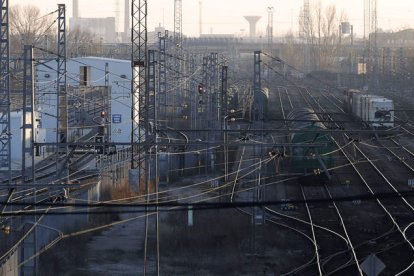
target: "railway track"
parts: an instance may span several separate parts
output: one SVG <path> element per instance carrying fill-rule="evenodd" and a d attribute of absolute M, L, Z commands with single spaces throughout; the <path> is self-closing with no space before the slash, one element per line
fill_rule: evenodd
<path fill-rule="evenodd" d="M 382 252 L 392 244 L 399 244 L 399 246 L 394 247 L 392 251 L 386 250 L 389 258 L 383 258 L 386 260 L 393 260 L 392 256 L 395 252 L 411 252 L 406 254 L 404 259 L 400 258 L 397 263 L 389 261 L 386 261 L 387 266 L 393 271 L 398 271 L 396 275 L 411 271 L 413 264 L 413 252 L 414 248 L 411 239 L 413 237 L 408 237 L 406 233 L 413 223 L 413 213 L 414 209 L 412 205 L 399 191 L 378 167 L 375 163 L 359 146 L 354 143 L 352 152 L 343 148 L 341 144 L 334 138 L 332 139 L 345 157 L 346 157 L 368 192 L 375 197 L 377 194 L 389 193 L 395 195 L 390 199 L 381 199 L 377 198 L 375 201 L 385 214 L 389 221 L 397 231 L 388 232 L 385 236 L 383 240 L 376 239 L 376 243 L 368 246 L 358 246 L 357 253 L 360 259 L 372 252 Z M 319 102 L 314 100 L 312 96 L 308 92 L 308 97 L 313 100 L 314 105 L 321 111 L 326 111 Z M 350 139 L 348 135 L 344 134 L 345 138 Z M 367 245 L 363 240 L 359 243 Z M 391 149 L 385 146 L 384 148 L 390 151 Z M 334 118 L 328 117 L 334 122 Z"/>
<path fill-rule="evenodd" d="M 308 219 L 306 220 L 296 218 L 289 216 L 285 216 L 291 220 L 289 224 L 294 228 L 303 232 L 309 232 L 308 236 L 311 237 L 315 247 L 315 256 L 313 261 L 301 267 L 299 271 L 302 273 L 315 273 L 315 269 L 321 275 L 337 272 L 338 268 L 347 267 L 353 263 L 354 273 L 362 273 L 359 266 L 354 265 L 357 263 L 354 248 L 348 234 L 343 217 L 336 203 L 332 201 L 331 206 L 309 206 L 306 202 L 303 207 L 306 211 Z M 318 198 L 332 197 L 331 193 L 326 185 L 319 188 L 315 191 L 315 187 L 308 187 L 301 185 L 301 192 L 305 202 L 310 198 Z M 283 90 L 286 96 L 284 101 L 280 87 L 278 90 L 278 97 L 280 102 L 281 112 L 284 121 L 286 122 L 287 111 L 284 109 L 287 105 L 291 111 L 294 107 L 287 91 L 287 89 Z M 268 207 L 266 209 L 268 215 L 272 216 L 276 215 L 280 216 L 280 212 Z M 301 87 L 292 87 L 297 91 L 299 95 L 302 95 Z M 337 218 L 327 220 L 326 217 Z M 291 225 L 292 221 L 296 225 Z"/>

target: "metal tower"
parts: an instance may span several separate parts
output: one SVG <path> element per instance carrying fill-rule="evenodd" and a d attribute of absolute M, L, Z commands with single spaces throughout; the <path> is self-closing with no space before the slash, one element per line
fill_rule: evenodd
<path fill-rule="evenodd" d="M 157 118 L 158 122 L 165 126 L 166 124 L 166 120 L 167 92 L 167 88 L 166 69 L 167 71 L 166 64 L 166 37 L 168 33 L 166 32 L 165 36 L 160 34 L 162 33 L 158 33 L 158 40 L 159 38 L 158 45 L 158 102 L 157 107 L 158 113 Z"/>
<path fill-rule="evenodd" d="M 373 74 L 374 80 L 377 76 L 378 66 L 378 60 L 377 37 L 377 0 L 365 0 L 364 5 L 364 37 L 366 49 L 365 60 L 367 64 L 367 68 L 368 74 Z"/>
<path fill-rule="evenodd" d="M 156 54 L 154 50 L 148 50 L 147 82 L 147 86 L 145 98 L 147 108 L 146 111 L 146 117 L 144 121 L 145 135 L 145 161 L 146 187 L 147 203 L 150 204 L 153 200 L 158 204 L 158 156 L 157 151 L 158 151 L 156 138 L 158 125 L 157 127 L 156 96 Z M 152 208 L 146 208 L 145 235 L 144 266 L 144 275 L 155 272 L 159 276 L 159 218 L 158 207 Z"/>
<path fill-rule="evenodd" d="M 221 92 L 218 88 L 219 82 L 218 84 L 219 79 L 218 68 L 218 53 L 211 53 L 210 56 L 210 89 L 211 97 L 212 117 L 213 123 L 212 127 L 218 129 L 220 125 L 220 115 L 221 111 L 220 106 L 220 96 Z"/>
<path fill-rule="evenodd" d="M 157 162 L 157 158 L 152 158 L 152 153 L 156 153 L 157 149 L 156 142 L 156 131 L 157 127 L 156 120 L 156 55 L 154 50 L 147 52 L 147 0 L 132 0 L 132 36 L 131 34 L 132 48 L 131 62 L 132 70 L 131 90 L 132 98 L 132 132 L 131 136 L 132 150 L 131 168 L 138 171 L 138 184 L 145 180 L 146 201 L 150 202 L 151 198 L 150 194 L 157 191 L 158 182 Z M 155 273 L 159 276 L 159 251 L 158 228 L 158 213 L 156 208 L 154 216 L 153 210 L 146 206 L 144 258 L 144 275 Z M 149 216 L 156 218 L 155 223 L 156 230 L 155 239 L 150 237 L 155 234 L 150 232 L 151 222 Z M 154 267 L 150 266 L 151 254 L 155 249 L 156 254 L 155 261 L 155 271 L 152 270 Z M 154 188 L 150 187 L 153 182 Z M 151 146 L 155 144 L 155 148 Z"/>
<path fill-rule="evenodd" d="M 268 54 L 272 55 L 273 41 L 273 21 L 274 11 L 274 7 L 268 7 L 268 26 L 267 30 L 268 42 Z"/>
<path fill-rule="evenodd" d="M 132 50 L 131 58 L 132 76 L 131 84 L 132 104 L 132 131 L 131 138 L 132 148 L 131 169 L 138 169 L 138 184 L 144 174 L 143 164 L 141 158 L 144 148 L 140 143 L 144 141 L 145 134 L 145 130 L 140 127 L 140 121 L 144 120 L 147 113 L 145 104 L 146 82 L 147 44 L 147 0 L 132 0 L 132 30 L 131 34 Z"/>
<path fill-rule="evenodd" d="M 183 92 L 185 86 L 183 82 L 184 78 L 183 79 L 184 71 L 183 73 L 184 66 L 183 59 L 182 36 L 182 0 L 174 0 L 174 35 L 173 40 L 174 38 L 174 54 L 175 56 L 174 67 L 176 70 L 173 75 L 173 78 L 178 81 L 178 85 L 176 87 L 173 92 L 173 111 L 174 109 L 173 117 L 176 117 L 178 115 L 177 112 L 178 103 L 180 103 L 183 96 Z M 174 123 L 172 126 L 175 127 Z"/>
<path fill-rule="evenodd" d="M 34 79 L 35 73 L 34 66 L 33 45 L 24 45 L 24 53 L 23 98 L 23 105 L 22 148 L 22 183 L 28 180 L 29 176 L 34 189 L 34 197 L 33 201 L 36 202 L 35 174 L 34 143 L 35 134 L 34 99 Z M 37 230 L 35 226 L 23 241 L 21 247 L 21 261 L 27 260 L 37 252 Z M 21 265 L 21 275 L 37 275 L 38 258 L 35 258 Z M 29 155 L 31 160 L 30 171 L 26 165 L 26 156 Z M 36 216 L 31 216 L 30 219 L 37 222 Z M 33 210 L 37 210 L 35 206 Z"/>
<path fill-rule="evenodd" d="M 254 51 L 254 64 L 253 87 L 253 93 L 254 93 L 252 98 L 254 102 L 254 121 L 260 121 L 260 128 L 263 129 L 264 115 L 264 102 L 262 98 L 261 92 L 262 88 L 261 83 L 261 51 Z M 265 217 L 264 211 L 262 207 L 253 207 L 252 228 L 252 241 L 251 248 L 254 254 L 262 253 L 264 244 L 263 226 L 265 223 Z M 256 171 L 256 175 L 257 179 L 254 194 L 254 199 L 257 203 L 263 200 L 263 191 L 261 185 L 261 178 L 263 149 L 260 145 L 258 153 L 255 147 L 255 152 L 260 160 L 260 162 Z M 263 135 L 262 138 L 263 141 Z"/>
<path fill-rule="evenodd" d="M 67 143 L 67 127 L 68 123 L 67 112 L 67 75 L 66 64 L 67 58 L 66 35 L 66 13 L 65 4 L 58 4 L 58 46 L 57 69 L 57 109 L 56 142 L 58 143 L 56 149 L 56 156 L 57 174 L 58 178 L 63 172 L 64 177 L 67 177 L 68 173 L 67 168 L 67 162 L 64 162 L 59 166 L 59 156 L 61 152 L 64 152 L 67 157 L 68 155 L 68 146 L 60 146 L 59 143 Z"/>
<path fill-rule="evenodd" d="M 202 34 L 202 1 L 199 1 L 199 35 L 201 38 Z"/>
<path fill-rule="evenodd" d="M 222 109 L 221 128 L 222 132 L 223 130 L 224 152 L 224 162 L 225 170 L 224 168 L 225 173 L 224 178 L 226 183 L 228 180 L 228 171 L 229 167 L 228 160 L 229 159 L 228 152 L 227 137 L 228 139 L 227 131 L 228 115 L 229 117 L 228 110 L 228 66 L 222 66 L 221 69 L 221 101 Z"/>
<path fill-rule="evenodd" d="M 182 0 L 174 0 L 174 43 L 176 47 L 182 47 Z"/>
<path fill-rule="evenodd" d="M 7 180 L 8 185 L 11 185 L 11 146 L 10 139 L 11 141 L 10 110 L 10 66 L 9 68 L 10 60 L 10 55 L 9 24 L 9 7 L 8 0 L 0 0 L 2 1 L 0 17 L 0 168 L 5 168 L 3 176 L 3 170 L 1 173 L 2 179 Z"/>
<path fill-rule="evenodd" d="M 22 182 L 24 183 L 29 175 L 28 169 L 26 165 L 26 159 L 27 153 L 31 158 L 31 163 L 30 168 L 32 183 L 34 184 L 35 180 L 34 159 L 34 137 L 35 133 L 34 122 L 34 82 L 33 45 L 24 45 L 24 68 L 23 91 L 23 108 L 22 106 L 23 114 L 22 139 Z"/>
<path fill-rule="evenodd" d="M 303 28 L 304 36 L 304 71 L 307 73 L 311 72 L 310 71 L 310 37 L 310 5 L 309 0 L 304 0 L 303 16 L 304 30 Z"/>
<path fill-rule="evenodd" d="M 264 113 L 263 105 L 261 102 L 260 98 L 261 88 L 262 90 L 261 83 L 261 51 L 255 51 L 254 54 L 254 64 L 253 85 L 253 96 L 252 98 L 254 102 L 254 109 L 255 109 L 253 113 L 256 114 L 257 111 L 259 116 L 255 116 L 255 120 L 263 120 Z"/>
<path fill-rule="evenodd" d="M 146 158 L 145 159 L 147 163 L 145 166 L 146 170 L 146 174 L 149 174 L 149 178 L 151 181 L 155 180 L 155 174 L 151 171 L 152 167 L 150 162 L 152 154 L 151 153 L 151 147 L 155 144 L 156 134 L 157 125 L 156 114 L 157 116 L 156 107 L 156 54 L 155 50 L 148 50 L 147 80 L 147 84 L 145 96 L 146 113 L 144 118 L 143 125 L 145 129 Z"/>

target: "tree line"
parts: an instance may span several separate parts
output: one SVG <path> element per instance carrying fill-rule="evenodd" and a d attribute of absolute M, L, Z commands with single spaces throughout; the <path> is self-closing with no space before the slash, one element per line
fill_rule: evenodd
<path fill-rule="evenodd" d="M 21 56 L 23 52 L 23 45 L 32 45 L 37 48 L 41 48 L 50 52 L 51 53 L 57 53 L 57 12 L 51 13 L 46 15 L 42 15 L 40 10 L 37 6 L 29 5 L 22 6 L 20 5 L 12 5 L 9 11 L 10 33 L 10 46 L 12 56 Z M 75 56 L 79 51 L 80 44 L 84 47 L 88 47 L 91 53 L 99 47 L 99 39 L 95 34 L 87 30 L 83 30 L 78 27 L 73 29 L 68 28 L 67 33 L 67 52 L 69 56 Z M 46 55 L 46 51 L 39 51 L 42 52 Z"/>

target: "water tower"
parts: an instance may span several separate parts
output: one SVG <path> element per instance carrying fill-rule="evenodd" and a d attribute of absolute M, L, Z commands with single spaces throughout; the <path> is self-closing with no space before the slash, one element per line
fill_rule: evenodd
<path fill-rule="evenodd" d="M 256 36 L 256 25 L 258 21 L 261 17 L 262 16 L 244 16 L 245 19 L 249 22 L 250 28 L 250 38 L 255 38 Z"/>

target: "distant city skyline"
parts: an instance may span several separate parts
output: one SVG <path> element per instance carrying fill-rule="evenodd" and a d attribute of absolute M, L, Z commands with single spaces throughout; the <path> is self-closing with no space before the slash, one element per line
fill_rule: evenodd
<path fill-rule="evenodd" d="M 257 36 L 266 36 L 267 16 L 267 7 L 274 6 L 274 36 L 283 36 L 290 30 L 297 35 L 300 8 L 303 4 L 303 0 L 284 1 L 280 0 L 260 0 L 253 2 L 249 0 L 203 0 L 202 4 L 203 8 L 203 34 L 213 33 L 218 34 L 233 34 L 243 36 L 247 36 L 249 32 L 249 26 L 243 15 L 257 15 L 262 17 L 257 24 Z M 378 0 L 378 29 L 397 31 L 404 28 L 411 28 L 414 8 L 414 1 L 406 0 L 398 0 L 390 1 Z M 116 13 L 120 15 L 118 31 L 123 31 L 123 16 L 124 0 L 105 0 L 105 6 L 98 0 L 79 1 L 80 17 L 115 17 Z M 153 31 L 159 24 L 169 30 L 173 30 L 173 20 L 174 0 L 150 0 L 148 4 L 148 30 Z M 322 5 L 326 7 L 331 4 L 336 5 L 339 14 L 343 10 L 347 13 L 350 23 L 354 25 L 354 33 L 361 38 L 363 34 L 363 0 L 321 0 Z M 183 34 L 190 36 L 199 36 L 199 0 L 183 0 Z M 10 5 L 18 4 L 23 5 L 31 5 L 39 6 L 43 15 L 55 10 L 58 3 L 63 3 L 67 5 L 67 12 L 68 18 L 72 17 L 72 0 L 9 0 Z M 120 5 L 118 12 L 116 6 L 117 1 Z M 310 0 L 311 4 L 318 2 Z"/>

